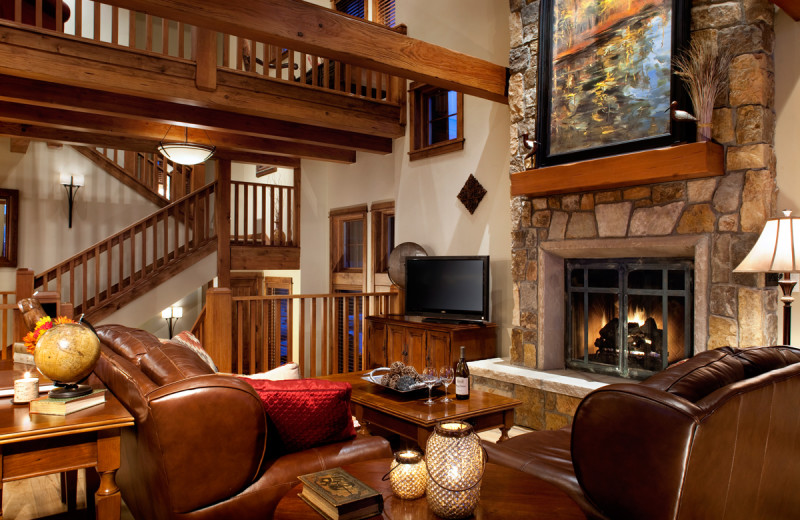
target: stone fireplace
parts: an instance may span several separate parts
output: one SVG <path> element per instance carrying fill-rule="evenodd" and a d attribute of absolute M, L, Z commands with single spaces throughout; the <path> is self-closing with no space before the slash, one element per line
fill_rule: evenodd
<path fill-rule="evenodd" d="M 667 258 L 690 259 L 693 263 L 691 352 L 728 346 L 742 347 L 776 343 L 778 294 L 762 275 L 732 273 L 754 243 L 766 219 L 774 214 L 776 193 L 774 147 L 773 7 L 767 0 L 735 0 L 723 3 L 699 0 L 691 4 L 691 38 L 709 38 L 721 46 L 736 46 L 738 53 L 731 64 L 726 91 L 717 100 L 713 120 L 713 140 L 723 147 L 724 169 L 723 175 L 631 186 L 562 192 L 555 195 L 529 194 L 511 197 L 512 271 L 514 286 L 514 311 L 510 366 L 544 372 L 565 369 L 565 259 Z M 539 19 L 539 1 L 511 0 L 511 34 L 509 100 L 511 112 L 510 142 L 512 179 L 526 170 L 522 135 L 535 136 Z M 567 383 L 555 385 L 525 382 L 519 370 L 513 377 L 496 377 L 478 369 L 478 385 L 516 396 L 525 402 L 516 422 L 538 429 L 559 427 L 569 422 L 579 400 L 592 386 L 579 384 L 580 390 L 570 390 Z"/>

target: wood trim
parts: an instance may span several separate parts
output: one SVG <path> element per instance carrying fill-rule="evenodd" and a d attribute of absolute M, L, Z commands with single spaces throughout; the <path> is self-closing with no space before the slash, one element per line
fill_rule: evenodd
<path fill-rule="evenodd" d="M 368 204 L 360 204 L 346 207 L 333 209 L 329 211 L 329 216 L 332 217 L 344 215 L 349 215 L 364 214 L 368 212 Z"/>
<path fill-rule="evenodd" d="M 433 145 L 408 152 L 409 160 L 412 161 L 426 158 L 445 154 L 456 151 L 463 150 L 465 139 L 463 138 L 457 138 L 459 139 L 450 140 L 445 142 L 437 143 Z"/>
<path fill-rule="evenodd" d="M 109 4 L 203 27 L 312 54 L 325 56 L 370 69 L 420 81 L 507 104 L 507 68 L 442 47 L 411 38 L 383 26 L 357 19 L 317 5 L 293 0 L 266 0 L 255 3 L 249 0 L 230 0 L 221 3 L 215 0 L 107 0 Z"/>
<path fill-rule="evenodd" d="M 616 156 L 602 158 L 520 172 L 511 175 L 511 196 L 541 196 L 599 190 L 724 175 L 723 149 L 721 145 L 710 142 L 692 143 Z"/>
<path fill-rule="evenodd" d="M 789 16 L 796 21 L 800 21 L 800 0 L 771 0 L 773 4 L 777 5 L 779 7 Z"/>
<path fill-rule="evenodd" d="M 232 267 L 231 257 L 232 257 L 230 244 L 231 234 L 231 161 L 218 158 L 216 162 L 217 178 L 217 191 L 215 195 L 215 226 L 217 233 L 217 268 L 218 286 L 224 288 L 230 288 L 230 271 Z"/>

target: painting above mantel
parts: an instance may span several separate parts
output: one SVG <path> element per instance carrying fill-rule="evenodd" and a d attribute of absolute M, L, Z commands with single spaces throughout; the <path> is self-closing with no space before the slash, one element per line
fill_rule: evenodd
<path fill-rule="evenodd" d="M 511 196 L 543 196 L 591 191 L 724 175 L 723 146 L 712 142 L 699 142 L 619 155 L 519 172 L 511 175 Z"/>

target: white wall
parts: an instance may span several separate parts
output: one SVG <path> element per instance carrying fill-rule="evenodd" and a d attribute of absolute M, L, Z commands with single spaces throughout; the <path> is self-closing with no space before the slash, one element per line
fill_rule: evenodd
<path fill-rule="evenodd" d="M 396 209 L 395 231 L 397 244 L 408 241 L 420 243 L 430 255 L 466 255 L 489 254 L 492 261 L 492 320 L 500 324 L 500 354 L 508 356 L 513 305 L 510 269 L 509 154 L 509 115 L 508 106 L 465 95 L 464 102 L 465 150 L 436 157 L 409 162 L 408 136 L 394 140 L 393 154 L 384 156 L 360 152 L 354 165 L 338 165 L 314 161 L 303 161 L 302 208 L 301 290 L 305 293 L 328 291 L 328 251 L 329 237 L 328 214 L 329 209 L 395 199 Z M 398 22 L 407 24 L 409 36 L 503 65 L 508 63 L 509 39 L 508 29 L 509 9 L 507 0 L 403 0 L 397 2 L 396 13 Z M 472 216 L 456 198 L 470 174 L 474 175 L 488 192 Z"/>
<path fill-rule="evenodd" d="M 800 147 L 798 143 L 800 139 L 800 61 L 797 56 L 797 52 L 800 47 L 800 23 L 793 20 L 778 8 L 775 19 L 775 75 L 776 91 L 775 106 L 776 114 L 775 151 L 777 159 L 778 210 L 788 209 L 793 211 L 794 216 L 800 215 Z M 800 293 L 797 286 L 794 294 L 796 301 L 792 308 L 792 345 L 800 345 Z M 779 313 L 779 342 L 782 337 L 783 323 L 783 309 Z"/>

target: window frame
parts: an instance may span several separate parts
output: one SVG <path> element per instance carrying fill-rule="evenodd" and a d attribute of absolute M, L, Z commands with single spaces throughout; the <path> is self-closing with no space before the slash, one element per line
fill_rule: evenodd
<path fill-rule="evenodd" d="M 438 142 L 430 145 L 426 145 L 428 132 L 427 128 L 430 120 L 427 105 L 430 98 L 436 93 L 450 90 L 413 81 L 409 89 L 410 117 L 410 126 L 409 157 L 411 161 L 458 151 L 464 149 L 464 110 L 463 93 L 456 91 L 456 98 L 457 134 L 456 138 Z"/>
<path fill-rule="evenodd" d="M 329 214 L 330 228 L 329 248 L 330 252 L 330 279 L 331 291 L 346 289 L 365 289 L 368 255 L 368 241 L 367 218 L 368 208 L 366 204 L 331 210 Z M 344 241 L 344 223 L 361 220 L 362 226 L 362 235 L 364 243 L 362 249 L 362 268 L 346 268 L 342 266 L 345 246 Z"/>
<path fill-rule="evenodd" d="M 395 201 L 373 202 L 370 209 L 371 215 L 371 241 L 370 246 L 372 262 L 371 266 L 373 279 L 373 286 L 390 286 L 391 282 L 388 277 L 388 255 L 383 255 L 388 246 L 388 237 L 385 232 L 385 225 L 387 217 L 395 217 Z"/>
<path fill-rule="evenodd" d="M 0 188 L 0 198 L 5 200 L 7 209 L 5 218 L 0 223 L 5 229 L 4 233 L 6 246 L 6 253 L 0 257 L 0 267 L 17 267 L 18 263 L 18 234 L 19 212 L 19 191 L 14 189 L 4 189 Z M 0 244 L 0 255 L 2 252 L 2 247 Z"/>

